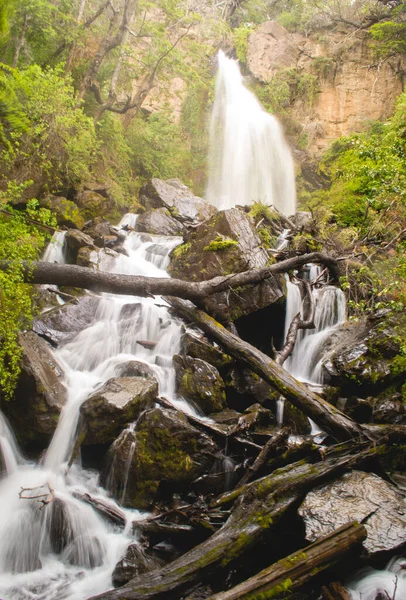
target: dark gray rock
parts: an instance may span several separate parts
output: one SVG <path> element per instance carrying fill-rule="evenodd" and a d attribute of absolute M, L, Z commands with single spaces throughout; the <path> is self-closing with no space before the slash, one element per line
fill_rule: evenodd
<path fill-rule="evenodd" d="M 194 195 L 188 187 L 183 184 L 177 179 L 172 179 L 165 181 L 155 178 L 140 189 L 140 202 L 147 210 L 163 208 L 168 209 L 173 218 L 188 226 L 195 226 L 211 217 L 217 212 L 216 208 L 205 200 Z"/>
<path fill-rule="evenodd" d="M 160 566 L 162 563 L 155 558 L 146 553 L 143 549 L 140 544 L 133 543 L 128 546 L 126 553 L 115 566 L 112 576 L 113 585 L 118 587 L 123 585 L 132 579 L 150 571 Z"/>
<path fill-rule="evenodd" d="M 329 533 L 348 522 L 355 520 L 363 522 L 367 530 L 368 536 L 363 545 L 370 554 L 385 551 L 392 551 L 406 542 L 406 502 L 404 496 L 399 493 L 397 488 L 373 474 L 358 471 L 354 471 L 344 475 L 333 482 L 315 489 L 308 494 L 298 511 L 305 521 L 306 529 L 306 539 L 311 542 Z"/>
<path fill-rule="evenodd" d="M 225 408 L 226 401 L 225 386 L 223 381 L 217 369 L 212 365 L 202 360 L 186 356 L 176 355 L 173 359 L 176 372 L 177 388 L 179 395 L 197 405 L 206 415 L 214 412 L 218 412 Z"/>
<path fill-rule="evenodd" d="M 111 442 L 125 425 L 133 421 L 156 400 L 158 392 L 158 382 L 152 378 L 136 377 L 121 377 L 111 379 L 85 401 L 82 405 L 80 411 L 86 426 L 85 444 L 101 444 Z"/>
<path fill-rule="evenodd" d="M 77 230 L 69 229 L 66 234 L 64 248 L 65 246 L 65 254 L 66 260 L 68 264 L 75 264 L 77 260 L 78 254 L 80 249 L 87 246 L 88 247 L 95 250 L 96 249 L 93 243 L 93 239 L 89 236 L 82 232 Z"/>
<path fill-rule="evenodd" d="M 136 231 L 140 232 L 160 235 L 175 236 L 182 235 L 185 230 L 184 226 L 177 220 L 172 217 L 167 208 L 162 208 L 150 211 L 147 211 L 139 216 L 135 227 Z"/>
<path fill-rule="evenodd" d="M 181 344 L 182 353 L 191 357 L 200 359 L 214 366 L 219 370 L 222 371 L 229 365 L 233 363 L 232 357 L 222 352 L 221 348 L 210 343 L 208 339 L 201 334 L 194 333 L 187 331 L 182 335 Z"/>
<path fill-rule="evenodd" d="M 46 339 L 54 346 L 67 342 L 74 338 L 76 334 L 89 326 L 92 322 L 101 298 L 89 294 L 80 298 L 75 302 L 70 302 L 59 306 L 42 314 L 36 318 L 33 324 L 33 331 Z"/>
<path fill-rule="evenodd" d="M 139 361 L 133 360 L 119 365 L 115 368 L 115 372 L 118 377 L 141 377 L 156 380 L 156 376 L 151 366 Z"/>
<path fill-rule="evenodd" d="M 14 397 L 11 401 L 4 403 L 4 410 L 12 423 L 19 439 L 23 442 L 34 440 L 41 442 L 47 442 L 54 432 L 57 424 L 62 407 L 66 400 L 66 389 L 63 383 L 63 371 L 54 357 L 50 344 L 30 330 L 19 335 L 19 342 L 23 349 L 23 355 L 21 365 L 21 371 Z"/>

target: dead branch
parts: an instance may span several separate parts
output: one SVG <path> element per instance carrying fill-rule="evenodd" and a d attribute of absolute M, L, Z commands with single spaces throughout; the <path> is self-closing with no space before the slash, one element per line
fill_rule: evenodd
<path fill-rule="evenodd" d="M 37 500 L 41 505 L 40 510 L 45 506 L 49 504 L 54 498 L 54 490 L 50 483 L 48 482 L 42 485 L 31 488 L 27 488 L 21 487 L 19 494 L 19 499 Z M 31 491 L 35 491 L 39 492 L 41 489 L 46 487 L 48 487 L 48 492 L 40 493 L 33 495 L 23 495 Z"/>

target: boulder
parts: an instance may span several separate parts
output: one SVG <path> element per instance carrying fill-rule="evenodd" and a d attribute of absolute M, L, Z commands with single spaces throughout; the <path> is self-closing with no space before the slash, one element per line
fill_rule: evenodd
<path fill-rule="evenodd" d="M 355 520 L 363 523 L 367 530 L 368 536 L 364 544 L 365 549 L 371 554 L 384 551 L 392 551 L 405 543 L 406 514 L 406 500 L 395 487 L 374 474 L 358 471 L 353 471 L 342 476 L 331 483 L 319 487 L 313 490 L 307 495 L 298 512 L 304 520 L 306 528 L 306 538 L 310 543 L 349 522 Z"/>
<path fill-rule="evenodd" d="M 157 407 L 145 411 L 138 419 L 135 432 L 124 432 L 110 450 L 110 465 L 114 467 L 113 481 L 111 468 L 101 476 L 103 481 L 110 479 L 109 489 L 122 490 L 126 485 L 125 504 L 140 509 L 149 509 L 154 502 L 171 497 L 174 492 L 185 493 L 189 491 L 190 483 L 211 468 L 218 449 L 215 444 L 206 434 L 189 424 L 185 415 L 175 410 Z M 132 456 L 130 465 L 127 459 Z"/>
<path fill-rule="evenodd" d="M 21 366 L 21 372 L 13 400 L 4 404 L 3 408 L 13 425 L 19 439 L 23 442 L 35 440 L 41 443 L 46 443 L 54 433 L 62 407 L 66 400 L 66 389 L 63 383 L 64 373 L 54 356 L 50 344 L 33 332 L 29 331 L 20 334 L 19 341 L 23 351 Z"/>
<path fill-rule="evenodd" d="M 108 194 L 103 195 L 93 190 L 85 189 L 78 192 L 74 200 L 86 220 L 89 220 L 98 215 L 108 215 L 112 213 L 115 207 L 114 202 L 109 196 Z"/>
<path fill-rule="evenodd" d="M 233 363 L 233 358 L 223 352 L 220 347 L 213 345 L 202 333 L 198 334 L 187 330 L 182 336 L 181 341 L 181 346 L 182 354 L 195 358 L 200 359 L 214 366 L 221 371 L 229 365 Z"/>
<path fill-rule="evenodd" d="M 57 221 L 58 225 L 76 229 L 81 229 L 83 226 L 85 221 L 80 212 L 77 205 L 73 202 L 63 197 L 51 195 L 49 195 L 39 201 L 41 207 L 50 209 L 53 213 Z"/>
<path fill-rule="evenodd" d="M 99 265 L 100 258 L 99 253 L 99 249 L 94 247 L 85 246 L 80 248 L 78 252 L 76 260 L 76 264 L 79 266 L 95 269 L 98 269 Z"/>
<path fill-rule="evenodd" d="M 88 327 L 92 322 L 101 298 L 88 294 L 74 301 L 75 303 L 71 302 L 61 305 L 42 314 L 36 318 L 33 324 L 33 331 L 47 340 L 54 346 L 67 342 L 73 339 L 77 333 Z"/>
<path fill-rule="evenodd" d="M 113 441 L 121 429 L 127 424 L 133 421 L 156 400 L 158 392 L 158 382 L 152 378 L 136 377 L 111 378 L 97 391 L 88 398 L 82 405 L 80 411 L 86 426 L 86 432 L 84 444 L 101 444 Z"/>
<path fill-rule="evenodd" d="M 133 360 L 125 363 L 120 364 L 115 368 L 115 372 L 117 377 L 141 377 L 150 379 L 155 380 L 156 378 L 155 374 L 152 368 L 147 364 L 140 361 Z"/>
<path fill-rule="evenodd" d="M 117 227 L 114 226 L 108 221 L 99 216 L 87 222 L 83 228 L 83 232 L 93 238 L 97 246 L 102 247 L 100 244 L 102 239 L 107 236 L 115 236 L 118 238 L 118 242 L 120 243 L 124 242 L 126 238 L 126 234 Z"/>
<path fill-rule="evenodd" d="M 156 559 L 145 552 L 140 544 L 134 543 L 129 545 L 125 554 L 116 565 L 112 575 L 112 581 L 114 586 L 121 586 L 128 582 L 129 580 L 148 572 L 160 566 L 161 562 Z"/>
<path fill-rule="evenodd" d="M 226 389 L 227 405 L 232 408 L 243 411 L 249 406 L 255 403 L 264 403 L 270 400 L 276 400 L 280 395 L 274 391 L 272 387 L 251 370 L 237 365 L 229 369 L 224 376 L 224 381 L 226 385 Z"/>
<path fill-rule="evenodd" d="M 187 226 L 195 226 L 213 216 L 218 211 L 215 207 L 203 199 L 194 195 L 188 187 L 183 184 L 177 179 L 172 179 L 165 181 L 155 178 L 140 189 L 140 202 L 147 210 L 163 208 L 167 209 L 173 218 Z"/>
<path fill-rule="evenodd" d="M 217 369 L 212 365 L 202 360 L 186 356 L 176 355 L 173 358 L 176 375 L 177 390 L 178 394 L 187 400 L 195 404 L 207 415 L 214 412 L 218 412 L 225 408 L 226 403 L 225 386 L 223 381 Z"/>
<path fill-rule="evenodd" d="M 177 220 L 172 217 L 167 208 L 162 208 L 150 211 L 147 211 L 139 216 L 136 223 L 135 230 L 139 232 L 161 235 L 174 236 L 182 235 L 185 230 L 184 226 Z"/>
<path fill-rule="evenodd" d="M 399 313 L 384 314 L 366 319 L 357 323 L 348 323 L 342 326 L 330 337 L 323 366 L 327 381 L 333 385 L 350 388 L 355 391 L 359 389 L 376 390 L 377 386 L 383 387 L 396 380 L 403 380 L 406 374 L 406 358 L 405 354 L 406 342 L 405 336 L 406 326 L 406 315 Z"/>
<path fill-rule="evenodd" d="M 370 398 L 370 402 L 372 405 L 372 413 L 374 423 L 389 424 L 406 424 L 406 407 L 403 401 L 401 393 L 390 389 L 384 392 L 375 399 Z"/>
<path fill-rule="evenodd" d="M 69 264 L 75 264 L 77 259 L 79 250 L 84 247 L 89 247 L 95 249 L 92 238 L 81 231 L 71 229 L 67 231 L 65 238 L 65 252 L 66 262 Z"/>
<path fill-rule="evenodd" d="M 172 276 L 192 281 L 207 280 L 219 275 L 227 275 L 265 266 L 269 261 L 269 256 L 264 248 L 251 220 L 244 212 L 236 208 L 220 212 L 185 237 L 186 243 L 179 246 L 172 251 L 169 269 Z M 212 314 L 221 314 L 222 318 L 232 321 L 284 299 L 284 278 L 276 277 L 256 285 L 246 286 L 242 289 L 228 291 L 220 294 L 216 294 L 206 300 L 207 307 Z"/>

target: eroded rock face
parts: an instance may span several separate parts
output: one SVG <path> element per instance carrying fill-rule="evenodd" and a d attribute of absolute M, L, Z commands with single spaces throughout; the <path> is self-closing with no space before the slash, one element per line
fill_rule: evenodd
<path fill-rule="evenodd" d="M 138 217 L 135 229 L 139 232 L 161 235 L 173 235 L 175 236 L 182 235 L 185 229 L 183 225 L 177 220 L 172 217 L 166 207 L 154 210 L 145 212 Z"/>
<path fill-rule="evenodd" d="M 33 331 L 47 340 L 54 346 L 67 342 L 74 338 L 77 333 L 88 327 L 93 320 L 96 310 L 100 301 L 99 297 L 92 295 L 86 295 L 78 299 L 76 303 L 68 303 L 43 313 L 33 322 Z"/>
<path fill-rule="evenodd" d="M 110 468 L 103 475 L 103 480 L 108 482 L 109 489 L 122 491 L 124 486 L 124 474 L 129 473 L 124 501 L 127 505 L 141 509 L 149 508 L 154 501 L 174 492 L 186 492 L 191 482 L 212 467 L 214 456 L 218 450 L 215 444 L 208 436 L 189 424 L 183 414 L 175 410 L 160 408 L 152 408 L 143 413 L 139 418 L 134 432 L 124 431 L 110 449 Z M 128 456 L 133 456 L 129 465 Z"/>
<path fill-rule="evenodd" d="M 85 444 L 101 444 L 111 442 L 125 425 L 135 420 L 147 407 L 151 406 L 158 394 L 158 382 L 152 378 L 136 377 L 121 377 L 111 379 L 99 390 L 89 397 L 82 405 L 80 411 L 86 426 Z"/>
<path fill-rule="evenodd" d="M 172 251 L 169 269 L 172 276 L 194 281 L 207 280 L 219 275 L 226 275 L 265 266 L 269 260 L 268 254 L 262 246 L 261 241 L 249 217 L 237 208 L 222 211 L 200 226 L 192 233 L 185 237 L 186 243 Z M 242 289 L 232 290 L 226 293 L 216 294 L 206 301 L 213 314 L 221 314 L 223 318 L 234 321 L 242 316 L 258 310 L 283 299 L 284 295 L 283 279 L 279 276 L 272 279 L 253 286 L 246 286 Z"/>
<path fill-rule="evenodd" d="M 317 153 L 326 148 L 332 140 L 355 131 L 362 131 L 370 121 L 387 119 L 391 115 L 396 98 L 402 91 L 401 79 L 398 75 L 400 61 L 406 66 L 405 58 L 398 57 L 378 65 L 374 59 L 369 37 L 366 31 L 353 32 L 349 36 L 347 30 L 337 28 L 327 32 L 328 42 L 317 34 L 304 35 L 299 33 L 290 33 L 275 21 L 269 21 L 259 26 L 248 38 L 247 64 L 253 76 L 267 83 L 282 69 L 295 68 L 302 74 L 318 75 L 318 91 L 311 109 L 307 110 L 305 98 L 299 97 L 295 102 L 293 109 L 294 116 L 310 134 L 310 150 Z"/>
<path fill-rule="evenodd" d="M 203 199 L 195 196 L 188 187 L 183 184 L 177 179 L 172 179 L 165 181 L 155 178 L 140 189 L 140 202 L 147 210 L 163 208 L 167 209 L 173 218 L 187 226 L 195 226 L 213 216 L 218 211 L 215 207 Z"/>
<path fill-rule="evenodd" d="M 207 415 L 212 413 L 221 411 L 226 405 L 225 385 L 217 369 L 212 365 L 202 360 L 185 356 L 176 355 L 173 359 L 176 372 L 176 378 L 178 391 L 179 395 L 195 404 Z"/>
<path fill-rule="evenodd" d="M 406 502 L 404 498 L 395 487 L 373 474 L 358 471 L 354 471 L 344 475 L 331 483 L 315 489 L 309 493 L 299 509 L 299 514 L 303 517 L 306 527 L 306 539 L 312 542 L 348 522 L 356 520 L 365 524 L 368 535 L 363 547 L 370 553 L 393 550 L 405 542 L 406 514 Z"/>
<path fill-rule="evenodd" d="M 66 389 L 63 383 L 63 371 L 53 355 L 51 346 L 43 339 L 33 332 L 26 332 L 19 335 L 19 342 L 23 349 L 22 368 L 14 398 L 10 402 L 4 403 L 4 410 L 12 423 L 18 436 L 23 442 L 34 440 L 42 443 L 47 442 L 54 432 L 63 405 L 66 399 Z"/>

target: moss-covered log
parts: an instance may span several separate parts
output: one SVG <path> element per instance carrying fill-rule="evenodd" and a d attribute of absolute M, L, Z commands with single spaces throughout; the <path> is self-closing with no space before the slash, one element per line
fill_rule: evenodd
<path fill-rule="evenodd" d="M 249 368 L 276 389 L 283 396 L 310 418 L 325 431 L 329 433 L 335 438 L 339 440 L 349 439 L 365 435 L 363 429 L 350 418 L 308 389 L 306 385 L 298 381 L 271 358 L 237 336 L 231 333 L 202 310 L 196 308 L 192 305 L 172 297 L 169 302 L 178 314 L 198 325 L 204 332 L 208 334 L 226 350 L 231 355 L 247 364 Z"/>
<path fill-rule="evenodd" d="M 305 548 L 294 553 L 263 570 L 256 575 L 229 590 L 211 596 L 208 600 L 252 600 L 256 598 L 277 598 L 288 597 L 294 591 L 300 588 L 321 572 L 335 564 L 352 551 L 366 539 L 367 535 L 365 527 L 356 522 L 350 522 Z"/>
<path fill-rule="evenodd" d="M 228 520 L 222 528 L 207 540 L 163 568 L 144 575 L 131 581 L 122 588 L 104 593 L 93 598 L 99 600 L 168 600 L 176 597 L 199 581 L 204 581 L 215 571 L 228 565 L 262 541 L 271 537 L 272 529 L 292 506 L 303 498 L 307 491 L 327 478 L 359 465 L 366 459 L 385 451 L 385 446 L 363 446 L 355 444 L 340 456 L 331 456 L 315 464 L 310 464 L 303 461 L 280 470 L 251 484 L 239 500 Z"/>

